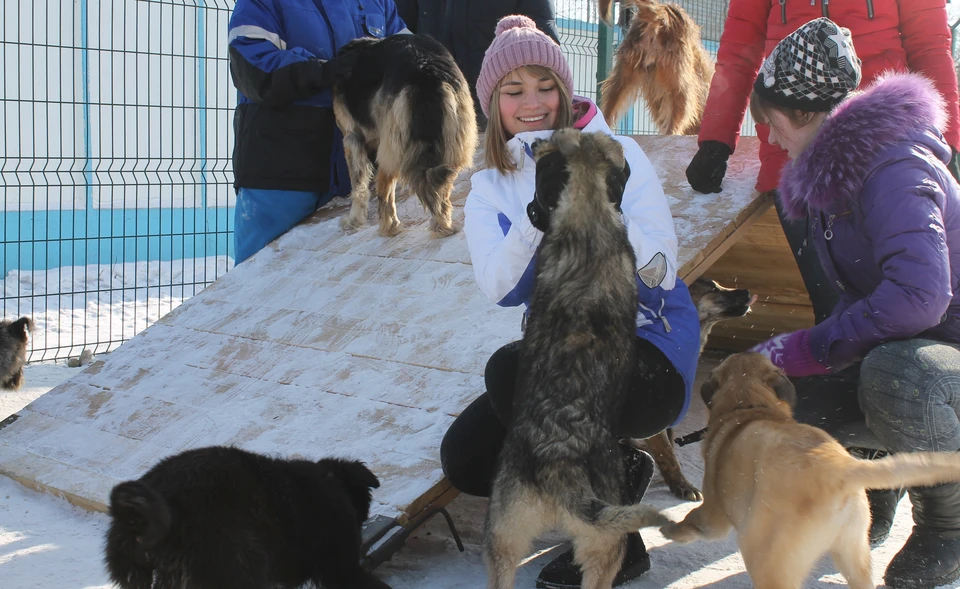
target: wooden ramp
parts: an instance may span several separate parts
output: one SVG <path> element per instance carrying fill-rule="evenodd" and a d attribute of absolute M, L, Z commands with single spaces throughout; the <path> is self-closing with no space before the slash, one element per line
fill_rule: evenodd
<path fill-rule="evenodd" d="M 347 210 L 343 203 L 322 210 L 114 351 L 0 424 L 0 472 L 29 486 L 57 494 L 86 509 L 103 510 L 111 488 L 120 481 L 136 478 L 161 458 L 194 447 L 226 443 L 265 453 L 313 458 L 331 455 L 363 459 L 381 479 L 371 514 L 392 525 L 407 526 L 431 504 L 443 505 L 456 494 L 442 476 L 438 453 L 441 437 L 456 415 L 483 390 L 482 370 L 491 352 L 520 336 L 521 309 L 503 309 L 486 300 L 477 288 L 463 234 L 440 240 L 428 238 L 427 217 L 415 199 L 399 199 L 400 216 L 409 229 L 394 239 L 378 237 L 374 225 L 349 235 L 340 231 L 337 218 Z M 729 165 L 724 194 L 698 195 L 688 187 L 683 171 L 696 149 L 696 137 L 639 136 L 637 140 L 656 166 L 669 196 L 681 244 L 682 277 L 698 277 L 770 204 L 752 190 L 758 168 L 755 138 L 745 138 Z M 460 220 L 472 170 L 461 174 L 455 192 L 455 218 Z"/>

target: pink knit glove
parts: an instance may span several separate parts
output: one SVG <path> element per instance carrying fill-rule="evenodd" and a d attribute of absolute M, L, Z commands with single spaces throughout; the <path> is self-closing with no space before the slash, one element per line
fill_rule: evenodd
<path fill-rule="evenodd" d="M 750 349 L 750 351 L 763 354 L 769 358 L 774 365 L 780 368 L 790 377 L 800 377 L 829 374 L 830 370 L 815 359 L 810 351 L 809 340 L 809 331 L 805 329 L 779 335 Z"/>

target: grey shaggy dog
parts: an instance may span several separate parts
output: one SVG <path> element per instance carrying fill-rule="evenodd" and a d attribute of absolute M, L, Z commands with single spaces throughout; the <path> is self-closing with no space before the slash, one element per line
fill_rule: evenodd
<path fill-rule="evenodd" d="M 24 316 L 16 320 L 0 320 L 0 388 L 15 390 L 20 388 L 24 382 L 23 367 L 26 362 L 26 351 L 30 333 L 33 329 L 33 323 L 29 317 Z"/>
<path fill-rule="evenodd" d="M 615 167 L 622 169 L 625 161 L 621 145 L 609 135 L 567 129 L 556 131 L 550 140 L 533 144 L 535 159 L 558 149 L 565 157 L 570 176 L 537 252 L 535 284 L 521 347 L 517 391 L 510 428 L 499 458 L 485 526 L 485 555 L 490 589 L 512 589 L 518 564 L 528 554 L 534 539 L 547 530 L 562 529 L 573 537 L 575 560 L 583 572 L 583 589 L 609 589 L 624 555 L 625 535 L 642 527 L 662 525 L 667 519 L 651 507 L 640 504 L 623 506 L 624 475 L 614 428 L 633 367 L 637 297 L 634 254 L 619 212 L 609 198 L 606 178 Z"/>

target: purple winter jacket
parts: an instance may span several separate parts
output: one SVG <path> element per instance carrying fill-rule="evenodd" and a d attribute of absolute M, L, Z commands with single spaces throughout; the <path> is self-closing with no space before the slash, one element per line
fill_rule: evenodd
<path fill-rule="evenodd" d="M 952 153 L 938 129 L 947 121 L 943 101 L 931 82 L 918 74 L 892 73 L 880 77 L 870 87 L 844 101 L 829 114 L 811 145 L 782 173 L 779 191 L 786 214 L 791 219 L 810 217 L 818 256 L 830 281 L 840 290 L 840 301 L 830 317 L 810 330 L 809 338 L 812 355 L 828 368 L 839 369 L 863 358 L 870 350 L 885 341 L 921 337 L 960 344 L 960 296 L 955 296 L 960 280 L 960 189 L 946 167 Z"/>

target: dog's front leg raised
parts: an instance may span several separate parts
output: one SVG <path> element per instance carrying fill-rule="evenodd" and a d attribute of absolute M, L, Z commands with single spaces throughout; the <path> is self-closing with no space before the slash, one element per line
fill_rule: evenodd
<path fill-rule="evenodd" d="M 344 141 L 345 156 L 350 172 L 352 186 L 351 195 L 351 207 L 349 213 L 340 220 L 341 228 L 345 230 L 355 230 L 365 225 L 367 216 L 369 197 L 369 186 L 373 176 L 373 164 L 369 158 L 366 147 L 360 136 L 355 133 L 345 134 Z"/>
<path fill-rule="evenodd" d="M 712 540 L 724 538 L 730 531 L 732 526 L 719 505 L 713 505 L 708 496 L 703 504 L 691 510 L 681 522 L 668 524 L 660 528 L 661 533 L 667 538 L 679 543 L 684 544 L 700 539 Z"/>

